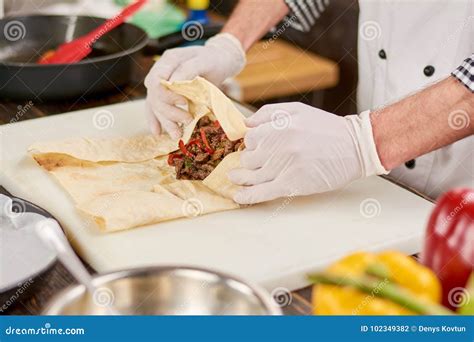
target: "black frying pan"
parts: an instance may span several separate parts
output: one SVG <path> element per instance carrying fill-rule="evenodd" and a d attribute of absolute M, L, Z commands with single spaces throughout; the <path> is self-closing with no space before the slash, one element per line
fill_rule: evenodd
<path fill-rule="evenodd" d="M 0 99 L 42 101 L 75 99 L 112 91 L 130 82 L 137 55 L 147 46 L 145 52 L 149 54 L 160 54 L 166 49 L 178 46 L 186 42 L 180 31 L 154 41 L 149 40 L 145 32 L 134 25 L 124 24 L 104 36 L 94 44 L 92 54 L 86 59 L 76 64 L 64 65 L 39 65 L 35 63 L 42 54 L 49 50 L 57 48 L 60 44 L 90 32 L 105 21 L 100 18 L 77 16 L 37 16 L 9 17 L 0 20 Z M 206 39 L 220 31 L 221 26 L 205 26 L 201 39 Z"/>

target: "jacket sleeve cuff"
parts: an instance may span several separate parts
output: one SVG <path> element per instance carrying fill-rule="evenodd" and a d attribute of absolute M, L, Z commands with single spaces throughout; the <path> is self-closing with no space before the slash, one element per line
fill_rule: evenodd
<path fill-rule="evenodd" d="M 452 72 L 452 76 L 453 76 L 457 79 L 464 85 L 472 92 L 474 92 L 474 54 L 473 54 L 465 60 L 464 61 L 456 70 Z"/>

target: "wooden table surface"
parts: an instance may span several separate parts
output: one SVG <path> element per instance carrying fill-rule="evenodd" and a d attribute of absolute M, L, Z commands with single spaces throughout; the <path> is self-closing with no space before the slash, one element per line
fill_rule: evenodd
<path fill-rule="evenodd" d="M 0 124 L 6 124 L 12 122 L 37 118 L 60 113 L 127 101 L 145 97 L 145 89 L 143 85 L 143 80 L 153 62 L 150 58 L 142 57 L 136 65 L 135 78 L 131 84 L 125 88 L 117 89 L 116 93 L 105 96 L 89 99 L 82 98 L 76 101 L 70 101 L 51 103 L 42 103 L 33 101 L 33 106 L 27 111 L 21 110 L 28 102 L 15 102 L 0 100 Z M 65 268 L 57 262 L 50 271 L 34 279 L 34 290 L 33 295 L 29 298 L 21 298 L 13 302 L 3 314 L 20 315 L 39 315 L 44 308 L 46 303 L 60 290 L 75 282 Z M 291 293 L 291 303 L 282 308 L 286 314 L 293 315 L 305 315 L 311 313 L 311 306 L 309 300 L 311 292 L 310 288 Z M 23 115 L 16 115 L 21 112 Z"/>

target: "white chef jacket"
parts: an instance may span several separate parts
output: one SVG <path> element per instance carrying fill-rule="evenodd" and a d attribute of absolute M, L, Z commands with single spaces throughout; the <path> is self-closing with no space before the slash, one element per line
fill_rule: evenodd
<path fill-rule="evenodd" d="M 448 77 L 455 68 L 474 51 L 474 0 L 387 1 L 375 0 L 360 0 L 360 9 L 358 50 L 359 59 L 358 110 L 362 111 L 379 107 L 396 101 L 433 83 Z M 406 184 L 431 197 L 435 198 L 441 193 L 453 187 L 466 186 L 474 187 L 474 137 L 470 136 L 448 146 L 422 156 L 391 171 L 390 176 L 402 183 Z"/>
<path fill-rule="evenodd" d="M 360 112 L 388 105 L 449 76 L 474 50 L 474 0 L 359 0 L 360 8 L 358 46 L 359 69 L 358 108 Z M 391 171 L 390 176 L 430 197 L 435 198 L 448 189 L 463 186 L 474 187 L 474 137 L 470 136 L 450 145 L 417 158 Z M 285 0 L 298 19 L 295 23 L 302 31 L 307 31 L 314 21 L 325 9 L 330 1 L 303 0 Z M 459 120 L 466 120 L 460 116 Z"/>

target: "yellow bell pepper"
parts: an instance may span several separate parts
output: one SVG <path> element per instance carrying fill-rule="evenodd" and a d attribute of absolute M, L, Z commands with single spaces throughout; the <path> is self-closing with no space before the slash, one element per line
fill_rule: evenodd
<path fill-rule="evenodd" d="M 378 254 L 360 252 L 348 256 L 332 265 L 323 273 L 310 275 L 309 279 L 316 283 L 313 288 L 312 298 L 314 314 L 323 315 L 402 315 L 425 314 L 447 314 L 451 312 L 438 305 L 441 299 L 441 285 L 434 273 L 429 269 L 418 263 L 414 259 L 399 252 L 391 251 Z"/>

